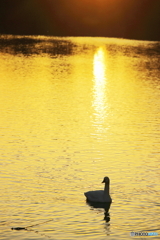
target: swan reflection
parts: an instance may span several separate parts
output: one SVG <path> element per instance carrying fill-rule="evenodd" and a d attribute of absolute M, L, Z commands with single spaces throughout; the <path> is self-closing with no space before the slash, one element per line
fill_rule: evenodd
<path fill-rule="evenodd" d="M 111 221 L 110 220 L 110 216 L 109 211 L 111 204 L 112 203 L 106 203 L 108 202 L 104 203 L 96 202 L 86 201 L 87 204 L 93 208 L 100 209 L 104 209 L 104 220 L 107 222 Z"/>

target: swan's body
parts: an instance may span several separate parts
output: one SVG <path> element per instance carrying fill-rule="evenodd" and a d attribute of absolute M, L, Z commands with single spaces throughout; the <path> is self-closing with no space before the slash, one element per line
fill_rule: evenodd
<path fill-rule="evenodd" d="M 105 202 L 111 203 L 112 201 L 112 200 L 109 194 L 109 187 L 110 181 L 108 177 L 105 177 L 102 183 L 106 183 L 105 184 L 104 190 L 89 191 L 89 192 L 84 193 L 84 194 L 86 197 L 87 201 L 94 202 L 107 203 Z"/>

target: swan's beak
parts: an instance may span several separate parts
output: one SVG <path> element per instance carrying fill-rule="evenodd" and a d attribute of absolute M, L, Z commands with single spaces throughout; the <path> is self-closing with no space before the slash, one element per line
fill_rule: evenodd
<path fill-rule="evenodd" d="M 104 179 L 102 182 L 103 183 L 105 183 Z"/>

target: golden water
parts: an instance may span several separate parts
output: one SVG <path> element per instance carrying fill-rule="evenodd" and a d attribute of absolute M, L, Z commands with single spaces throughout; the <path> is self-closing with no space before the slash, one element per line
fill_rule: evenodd
<path fill-rule="evenodd" d="M 0 148 L 1 155 L 0 160 L 0 213 L 0 240 L 22 239 L 95 239 L 99 240 L 108 239 L 130 239 L 130 231 L 150 231 L 160 233 L 159 213 L 160 209 L 160 171 L 159 167 L 160 161 L 160 68 L 159 64 L 160 50 L 160 43 L 127 40 L 100 38 L 68 38 L 1 36 L 0 41 Z M 84 191 L 104 188 L 101 182 L 104 176 L 109 176 L 111 180 L 111 194 L 113 201 L 109 211 L 110 222 L 104 220 L 104 209 L 92 208 L 86 204 L 83 193 Z M 17 231 L 10 230 L 14 227 L 25 227 L 35 225 L 27 230 Z"/>

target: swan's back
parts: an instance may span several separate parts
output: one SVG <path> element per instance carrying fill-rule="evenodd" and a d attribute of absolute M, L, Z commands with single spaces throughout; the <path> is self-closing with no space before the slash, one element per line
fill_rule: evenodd
<path fill-rule="evenodd" d="M 86 196 L 87 200 L 87 201 L 96 202 L 105 202 L 104 195 L 104 190 L 98 190 L 94 191 L 90 191 L 83 194 Z"/>

